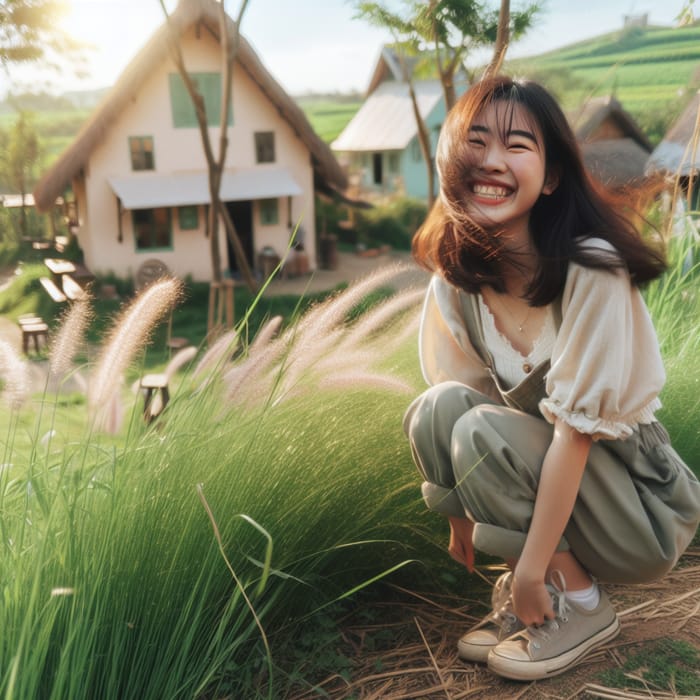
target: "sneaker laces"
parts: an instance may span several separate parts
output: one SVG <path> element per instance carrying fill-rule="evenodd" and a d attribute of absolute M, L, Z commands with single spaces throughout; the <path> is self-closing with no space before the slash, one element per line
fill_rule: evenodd
<path fill-rule="evenodd" d="M 550 593 L 555 616 L 554 620 L 546 620 L 542 625 L 533 625 L 526 628 L 527 635 L 531 638 L 532 642 L 534 648 L 538 649 L 551 638 L 551 634 L 559 630 L 560 626 L 560 622 L 568 623 L 568 614 L 571 609 L 566 598 L 566 585 L 564 577 L 561 571 L 556 570 L 551 573 L 550 580 L 550 584 L 546 587 Z"/>

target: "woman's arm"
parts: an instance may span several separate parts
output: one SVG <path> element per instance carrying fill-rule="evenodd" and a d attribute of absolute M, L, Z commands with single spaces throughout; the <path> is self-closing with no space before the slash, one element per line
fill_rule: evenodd
<path fill-rule="evenodd" d="M 513 597 L 515 613 L 527 625 L 542 623 L 546 617 L 554 617 L 550 598 L 544 586 L 546 573 L 573 509 L 592 442 L 590 435 L 580 433 L 558 418 L 554 424 L 553 439 L 546 453 L 542 467 L 532 520 L 525 544 L 514 572 Z"/>

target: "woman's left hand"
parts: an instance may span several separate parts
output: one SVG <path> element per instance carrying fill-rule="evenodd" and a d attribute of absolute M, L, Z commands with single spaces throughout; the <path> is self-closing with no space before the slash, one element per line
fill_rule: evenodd
<path fill-rule="evenodd" d="M 526 575 L 520 575 L 516 566 L 513 577 L 512 590 L 512 597 L 514 612 L 519 619 L 527 626 L 543 624 L 546 619 L 554 619 L 555 615 L 550 594 L 546 588 L 543 579 L 530 578 Z"/>

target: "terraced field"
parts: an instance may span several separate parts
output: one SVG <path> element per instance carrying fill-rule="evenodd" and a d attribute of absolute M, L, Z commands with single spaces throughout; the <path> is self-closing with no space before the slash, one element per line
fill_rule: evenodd
<path fill-rule="evenodd" d="M 672 119 L 678 114 L 692 94 L 700 87 L 700 23 L 689 27 L 673 28 L 633 28 L 607 34 L 540 55 L 506 63 L 506 70 L 537 77 L 556 92 L 565 107 L 575 107 L 590 96 L 614 94 L 647 132 L 653 141 L 658 141 Z"/>

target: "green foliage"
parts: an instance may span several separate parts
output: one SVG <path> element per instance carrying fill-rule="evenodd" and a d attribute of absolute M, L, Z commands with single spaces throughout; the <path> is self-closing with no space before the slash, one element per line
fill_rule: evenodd
<path fill-rule="evenodd" d="M 676 696 L 691 697 L 700 695 L 700 654 L 694 646 L 681 640 L 661 639 L 650 643 L 626 659 L 622 667 L 603 672 L 599 676 L 602 681 L 611 687 L 671 692 Z"/>
<path fill-rule="evenodd" d="M 355 226 L 356 242 L 362 243 L 368 247 L 377 247 L 383 245 L 388 245 L 397 250 L 410 250 L 412 238 L 416 231 L 423 221 L 427 213 L 427 208 L 424 202 L 403 198 L 377 205 L 369 210 L 358 212 L 355 218 Z"/>
<path fill-rule="evenodd" d="M 6 67 L 10 64 L 43 60 L 47 54 L 55 53 L 71 55 L 75 53 L 79 46 L 59 25 L 66 8 L 65 3 L 60 0 L 4 0 L 0 14 L 0 64 Z"/>

